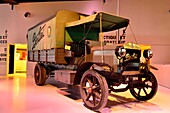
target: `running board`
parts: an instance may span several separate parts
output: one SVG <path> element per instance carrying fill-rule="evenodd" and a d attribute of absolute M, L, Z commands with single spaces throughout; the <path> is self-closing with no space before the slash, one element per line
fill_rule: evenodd
<path fill-rule="evenodd" d="M 73 85 L 76 72 L 77 71 L 65 70 L 56 70 L 55 72 L 55 76 L 54 74 L 55 78 L 56 82 L 57 81 L 71 85 Z"/>

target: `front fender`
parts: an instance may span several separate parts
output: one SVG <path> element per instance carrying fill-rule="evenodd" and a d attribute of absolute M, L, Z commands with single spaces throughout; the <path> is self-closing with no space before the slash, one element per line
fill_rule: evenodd
<path fill-rule="evenodd" d="M 109 67 L 110 71 L 112 69 L 111 66 L 107 65 L 109 64 L 102 63 L 90 62 L 86 62 L 84 63 L 80 66 L 79 66 L 75 75 L 74 84 L 75 85 L 81 84 L 80 83 L 81 79 L 83 74 L 85 74 L 83 73 L 91 68 L 91 67 L 96 70 L 100 71 L 102 69 L 108 69 Z"/>
<path fill-rule="evenodd" d="M 148 63 L 148 67 L 155 70 L 157 70 L 159 69 L 155 67 L 149 64 Z"/>
<path fill-rule="evenodd" d="M 87 62 L 85 63 L 84 63 L 80 66 L 78 68 L 75 75 L 74 81 L 74 85 L 80 84 L 80 83 L 83 73 L 89 69 L 90 69 L 90 67 L 95 63 L 91 62 Z"/>
<path fill-rule="evenodd" d="M 157 70 L 159 69 L 149 64 L 145 63 L 141 63 L 140 65 L 142 69 L 144 69 L 148 68 L 146 69 L 150 68 L 156 70 Z"/>

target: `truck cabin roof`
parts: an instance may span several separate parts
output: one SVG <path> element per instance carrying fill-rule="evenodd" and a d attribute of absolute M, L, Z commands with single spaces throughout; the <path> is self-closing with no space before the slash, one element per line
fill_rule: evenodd
<path fill-rule="evenodd" d="M 67 22 L 65 27 L 66 27 L 67 32 L 69 33 L 72 38 L 72 39 L 74 42 L 78 42 L 82 40 L 82 39 L 97 40 L 98 40 L 99 36 L 98 36 L 101 31 L 104 32 L 112 31 L 123 28 L 128 26 L 129 22 L 129 19 L 128 19 L 121 17 L 110 14 L 103 12 L 98 12 L 98 13 L 88 16 L 86 16 L 83 18 L 79 20 L 71 22 Z"/>
<path fill-rule="evenodd" d="M 84 27 L 84 25 L 89 26 L 93 28 L 100 29 L 100 16 L 101 18 L 102 28 L 102 32 L 112 31 L 115 30 L 125 27 L 127 27 L 129 23 L 129 19 L 128 19 L 121 17 L 110 14 L 103 12 L 98 12 L 98 13 L 88 16 L 84 17 L 84 18 L 77 21 L 70 22 L 66 23 L 66 28 L 69 28 L 81 26 Z"/>

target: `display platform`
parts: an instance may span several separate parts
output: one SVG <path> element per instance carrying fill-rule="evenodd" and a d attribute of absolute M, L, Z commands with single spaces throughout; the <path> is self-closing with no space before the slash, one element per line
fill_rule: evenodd
<path fill-rule="evenodd" d="M 78 87 L 76 87 L 56 82 L 51 78 L 47 80 L 47 84 L 44 86 L 37 86 L 35 85 L 33 77 L 14 76 L 8 77 L 3 77 L 0 77 L 0 113 L 58 113 L 95 113 L 83 106 L 83 103 L 80 97 Z M 169 113 L 170 109 L 169 105 L 170 99 L 169 95 L 170 93 L 170 89 L 166 88 L 162 86 L 159 86 L 158 91 L 155 97 L 152 99 L 146 102 L 140 102 L 135 100 L 131 95 L 129 91 L 121 93 L 112 93 L 109 95 L 108 102 L 105 108 L 100 111 L 102 113 L 124 113 L 122 112 L 131 113 Z"/>

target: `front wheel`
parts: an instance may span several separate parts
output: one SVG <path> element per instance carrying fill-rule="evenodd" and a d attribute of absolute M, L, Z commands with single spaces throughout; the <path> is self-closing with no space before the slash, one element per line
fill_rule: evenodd
<path fill-rule="evenodd" d="M 139 83 L 137 88 L 131 88 L 130 91 L 133 96 L 138 100 L 143 101 L 150 100 L 148 99 L 154 98 L 152 97 L 156 94 L 158 86 L 157 81 L 154 75 L 150 72 L 146 75 L 144 76 L 146 77 L 141 78 L 141 79 L 140 83 Z"/>
<path fill-rule="evenodd" d="M 85 72 L 82 77 L 80 85 L 80 93 L 86 107 L 90 109 L 95 111 L 99 111 L 101 109 L 106 106 L 108 98 L 108 85 L 105 78 L 96 72 L 97 71 L 91 70 L 89 70 Z"/>
<path fill-rule="evenodd" d="M 36 85 L 41 86 L 45 84 L 46 78 L 46 71 L 45 66 L 44 68 L 41 64 L 37 63 L 34 70 L 34 77 Z"/>

